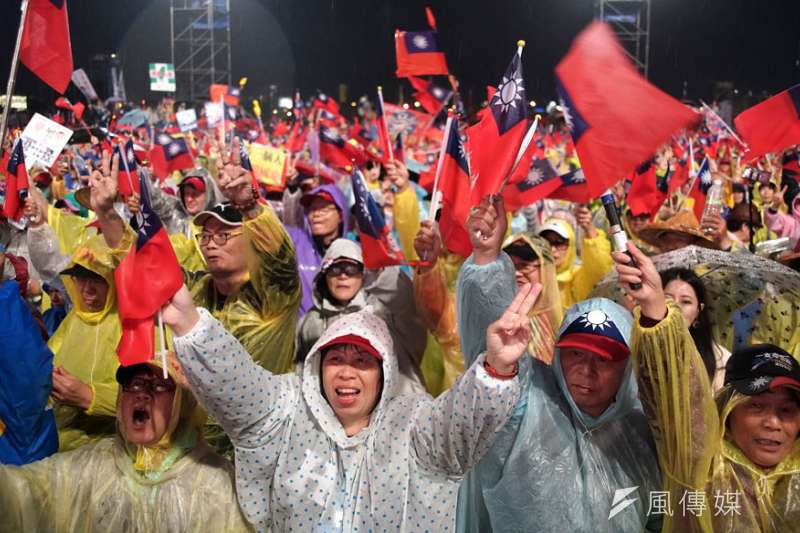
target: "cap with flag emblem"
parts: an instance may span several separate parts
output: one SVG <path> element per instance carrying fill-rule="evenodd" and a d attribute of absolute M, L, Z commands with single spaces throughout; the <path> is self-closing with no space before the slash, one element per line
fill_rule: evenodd
<path fill-rule="evenodd" d="M 624 337 L 611 318 L 604 310 L 595 308 L 587 311 L 576 318 L 561 334 L 556 345 L 559 348 L 575 348 L 585 350 L 595 354 L 604 359 L 615 361 L 625 360 L 631 352 Z"/>

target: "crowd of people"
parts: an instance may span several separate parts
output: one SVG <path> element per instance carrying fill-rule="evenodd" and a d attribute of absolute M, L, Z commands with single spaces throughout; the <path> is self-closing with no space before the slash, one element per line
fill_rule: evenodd
<path fill-rule="evenodd" d="M 611 188 L 629 242 L 622 251 L 600 202 L 544 198 L 513 210 L 496 194 L 472 206 L 463 225 L 472 253 L 455 251 L 430 212 L 434 159 L 443 141 L 441 118 L 401 139 L 405 149 L 391 157 L 377 149 L 375 112 L 367 105 L 346 118 L 321 94 L 307 103 L 297 98 L 291 121 L 250 119 L 244 109 L 226 125 L 209 127 L 201 109 L 196 129 L 178 132 L 173 100 L 152 109 L 116 102 L 95 105 L 85 117 L 103 126 L 91 128 L 63 108 L 52 117 L 77 131 L 51 167 L 33 165 L 18 213 L 3 211 L 0 231 L 0 531 L 626 531 L 797 531 L 800 515 L 800 343 L 798 338 L 800 207 L 797 148 L 745 164 L 737 138 L 710 120 L 663 145 L 649 164 Z M 122 367 L 116 353 L 124 330 L 115 272 L 149 223 L 150 209 L 161 220 L 183 274 L 183 286 L 164 305 L 154 331 L 155 358 Z M 554 110 L 539 122 L 529 177 L 546 165 L 559 176 L 581 169 L 563 116 Z M 282 184 L 258 182 L 247 154 L 253 143 L 285 150 Z M 190 154 L 190 165 L 164 172 L 155 155 L 164 136 Z M 354 175 L 363 180 L 374 220 L 384 218 L 379 236 L 366 227 Z M 636 195 L 636 181 L 652 170 L 661 198 L 651 206 Z M 337 132 L 352 164 L 320 148 L 322 130 Z M 702 205 L 703 196 L 716 181 L 722 183 L 721 205 Z M 147 111 L 148 120 L 136 128 L 120 124 L 130 111 Z M 17 192 L 4 162 L 0 179 L 6 200 Z M 123 191 L 133 161 L 143 186 Z M 4 141 L 4 154 L 13 152 L 21 131 L 13 129 Z M 140 279 L 136 290 L 148 293 L 159 279 Z"/>

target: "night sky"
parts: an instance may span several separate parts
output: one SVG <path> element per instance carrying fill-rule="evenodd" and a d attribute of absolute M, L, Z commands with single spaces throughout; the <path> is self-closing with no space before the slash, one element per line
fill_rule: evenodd
<path fill-rule="evenodd" d="M 317 88 L 337 96 L 339 83 L 348 83 L 350 100 L 383 84 L 388 101 L 397 97 L 393 37 L 394 29 L 425 30 L 424 2 L 413 0 L 231 0 L 233 79 L 248 75 L 247 98 L 267 93 L 269 84 L 277 84 L 279 95 L 290 95 L 295 87 L 307 94 Z M 689 98 L 711 99 L 714 80 L 731 80 L 742 94 L 779 91 L 800 82 L 800 0 L 652 0 L 650 80 L 674 96 L 681 96 L 686 81 Z M 451 70 L 460 80 L 465 98 L 482 99 L 486 84 L 495 84 L 511 58 L 517 39 L 525 39 L 524 68 L 529 96 L 541 101 L 553 98 L 553 68 L 568 48 L 573 37 L 591 20 L 594 10 L 593 0 L 430 0 L 438 21 L 441 41 Z M 169 0 L 68 0 L 75 68 L 86 67 L 92 54 L 118 52 L 122 58 L 129 99 L 161 96 L 148 92 L 148 62 L 169 61 Z M 6 79 L 18 22 L 19 0 L 5 0 L 0 7 L 0 80 Z M 30 94 L 44 102 L 55 96 L 21 66 L 17 94 Z"/>

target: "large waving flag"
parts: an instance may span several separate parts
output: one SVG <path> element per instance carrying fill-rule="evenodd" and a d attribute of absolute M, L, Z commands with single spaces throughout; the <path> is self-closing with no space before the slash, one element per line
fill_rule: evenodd
<path fill-rule="evenodd" d="M 127 366 L 148 361 L 154 356 L 154 317 L 165 303 L 179 290 L 183 283 L 183 275 L 167 233 L 153 209 L 144 176 L 140 176 L 141 204 L 140 211 L 130 223 L 136 232 L 136 242 L 115 271 L 115 280 L 119 314 L 122 325 L 122 335 L 117 350 L 121 366 Z"/>
<path fill-rule="evenodd" d="M 527 172 L 522 180 L 513 181 L 511 186 L 504 190 L 504 197 L 507 210 L 515 210 L 521 207 L 529 205 L 549 196 L 563 184 L 562 180 L 550 163 L 546 158 L 534 158 L 530 164 Z M 532 143 L 531 148 L 536 149 Z"/>
<path fill-rule="evenodd" d="M 362 173 L 355 167 L 351 174 L 351 179 L 355 203 L 354 209 L 356 218 L 359 238 L 361 243 L 364 265 L 368 268 L 373 269 L 402 264 L 404 260 L 402 252 L 392 239 L 390 229 L 386 223 L 383 213 L 380 207 L 368 191 Z"/>
<path fill-rule="evenodd" d="M 15 143 L 6 167 L 6 182 L 5 201 L 3 209 L 4 217 L 18 222 L 23 215 L 24 202 L 28 192 L 29 181 L 25 165 L 23 146 L 21 140 L 17 140 Z"/>
<path fill-rule="evenodd" d="M 529 108 L 524 83 L 521 60 L 521 55 L 524 42 L 519 42 L 518 48 L 489 103 L 489 112 L 485 113 L 480 122 L 467 130 L 470 161 L 474 181 L 472 201 L 476 205 L 484 195 L 497 193 L 501 184 L 511 170 L 525 135 Z"/>
<path fill-rule="evenodd" d="M 445 59 L 445 55 L 438 46 L 438 33 L 434 31 L 399 31 L 395 31 L 395 40 L 397 67 L 396 76 L 401 77 L 420 75 L 448 75 L 449 71 Z"/>
<path fill-rule="evenodd" d="M 737 129 L 751 149 L 746 155 L 748 159 L 754 159 L 770 152 L 780 152 L 789 147 L 800 144 L 800 83 L 746 110 L 733 119 Z"/>
<path fill-rule="evenodd" d="M 66 0 L 29 0 L 28 10 L 26 15 L 20 47 L 20 60 L 36 75 L 56 91 L 63 94 L 66 90 L 71 78 L 73 66 Z"/>
<path fill-rule="evenodd" d="M 446 248 L 464 257 L 468 257 L 473 252 L 466 229 L 466 222 L 470 208 L 470 168 L 468 156 L 462 139 L 459 133 L 458 120 L 452 116 L 447 127 L 446 139 L 442 146 L 442 151 L 440 158 L 439 180 L 437 186 L 442 196 L 442 209 L 439 223 L 443 242 Z"/>
<path fill-rule="evenodd" d="M 587 182 L 589 194 L 597 198 L 612 185 L 629 175 L 636 167 L 649 158 L 678 130 L 690 127 L 700 119 L 699 114 L 647 82 L 629 61 L 609 26 L 602 22 L 593 22 L 574 41 L 569 51 L 556 68 L 557 91 Z"/>

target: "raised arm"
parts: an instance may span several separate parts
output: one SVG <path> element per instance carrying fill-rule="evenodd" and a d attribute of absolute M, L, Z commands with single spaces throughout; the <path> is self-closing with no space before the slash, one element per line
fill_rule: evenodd
<path fill-rule="evenodd" d="M 671 490 L 701 490 L 705 487 L 712 457 L 711 449 L 716 443 L 719 421 L 707 372 L 678 308 L 672 302 L 668 305 L 662 289 L 660 277 L 651 260 L 629 242 L 628 247 L 639 267 L 630 266 L 628 256 L 619 252 L 614 253 L 619 279 L 625 291 L 639 303 L 632 335 L 632 355 L 637 374 L 640 397 L 654 436 L 664 476 Z M 641 283 L 641 288 L 633 290 L 630 284 Z"/>
<path fill-rule="evenodd" d="M 119 155 L 111 157 L 110 153 L 104 152 L 100 170 L 94 170 L 90 176 L 91 193 L 90 202 L 100 224 L 102 235 L 109 248 L 116 249 L 120 246 L 126 231 L 126 224 L 116 212 L 113 207 L 118 191 Z"/>
<path fill-rule="evenodd" d="M 498 321 L 494 322 L 486 331 L 487 349 L 451 388 L 434 400 L 418 404 L 412 429 L 412 447 L 416 459 L 424 469 L 452 477 L 461 477 L 476 464 L 493 443 L 496 433 L 507 421 L 519 398 L 521 387 L 519 372 L 519 360 L 525 352 L 529 336 L 529 323 L 527 316 L 541 290 L 541 286 L 527 284 L 520 291 Z"/>
<path fill-rule="evenodd" d="M 247 448 L 262 446 L 281 435 L 291 414 L 299 401 L 299 388 L 296 384 L 297 377 L 290 374 L 276 376 L 255 363 L 239 342 L 205 309 L 194 307 L 191 295 L 184 286 L 163 309 L 163 319 L 175 335 L 173 339 L 176 354 L 190 386 L 203 405 L 219 423 L 235 445 Z"/>

